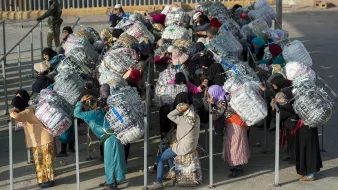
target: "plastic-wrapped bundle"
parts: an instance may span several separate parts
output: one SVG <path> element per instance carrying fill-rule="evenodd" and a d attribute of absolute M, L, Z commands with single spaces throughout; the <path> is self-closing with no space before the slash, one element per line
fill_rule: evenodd
<path fill-rule="evenodd" d="M 134 37 L 126 33 L 124 33 L 120 35 L 120 37 L 116 40 L 115 44 L 117 44 L 123 46 L 125 48 L 132 48 L 137 47 L 138 43 L 137 39 Z"/>
<path fill-rule="evenodd" d="M 225 19 L 230 18 L 231 18 L 230 13 L 230 11 L 226 8 L 224 4 L 220 2 L 216 2 L 214 3 L 209 7 L 208 12 L 209 16 L 214 17 L 216 17 L 221 23 L 222 21 L 217 18 L 217 16 L 222 15 L 223 15 Z"/>
<path fill-rule="evenodd" d="M 261 18 L 265 20 L 270 28 L 272 24 L 272 20 L 276 17 L 276 13 L 274 9 L 271 7 L 269 3 L 268 3 L 264 0 L 260 0 L 260 2 L 256 3 L 255 4 L 255 10 L 253 10 L 249 12 L 249 17 L 254 20 L 257 19 Z"/>
<path fill-rule="evenodd" d="M 219 33 L 221 33 L 225 31 L 229 31 L 238 39 L 246 38 L 246 37 L 242 32 L 240 27 L 234 20 L 230 18 L 231 19 L 227 19 L 224 23 L 223 21 L 223 24 L 219 30 Z"/>
<path fill-rule="evenodd" d="M 324 125 L 332 116 L 334 112 L 335 106 L 334 102 L 328 94 L 322 89 L 310 83 L 304 83 L 295 88 L 295 100 L 293 106 L 295 111 L 302 120 L 304 120 L 304 123 L 310 127 L 318 127 Z"/>
<path fill-rule="evenodd" d="M 139 13 L 133 13 L 135 14 L 131 14 L 129 17 L 129 20 L 136 22 L 137 22 L 137 21 L 142 23 L 145 24 L 148 22 L 144 16 Z"/>
<path fill-rule="evenodd" d="M 254 3 L 254 9 L 259 9 L 264 7 L 268 5 L 269 7 L 269 3 L 265 0 L 258 0 L 258 1 Z"/>
<path fill-rule="evenodd" d="M 193 44 L 192 43 L 192 42 L 187 40 L 181 39 L 177 39 L 179 40 L 175 40 L 173 44 L 173 45 L 175 48 L 176 49 L 177 49 L 185 53 L 189 53 L 188 52 Z"/>
<path fill-rule="evenodd" d="M 114 72 L 118 73 L 116 74 L 124 75 L 124 74 L 128 69 L 129 68 L 135 64 L 133 60 L 127 55 L 119 53 L 120 54 L 114 53 L 114 54 L 112 53 L 105 57 L 103 61 L 105 66 Z"/>
<path fill-rule="evenodd" d="M 131 48 L 126 48 L 122 47 L 122 48 L 113 49 L 109 50 L 106 54 L 106 56 L 109 56 L 111 54 L 124 54 L 126 55 L 133 60 L 139 60 L 140 58 L 139 54 L 133 49 Z"/>
<path fill-rule="evenodd" d="M 258 89 L 253 85 L 250 83 L 246 83 L 240 88 L 232 93 L 231 99 L 230 101 L 230 105 L 242 119 L 248 126 L 251 126 L 256 124 L 263 120 L 267 115 L 267 107 L 266 102 L 259 93 Z"/>
<path fill-rule="evenodd" d="M 112 34 L 113 28 L 106 28 L 102 30 L 100 34 L 100 36 L 102 40 L 106 38 L 107 40 L 110 39 L 112 40 Z"/>
<path fill-rule="evenodd" d="M 89 48 L 82 48 L 78 47 L 71 50 L 68 55 L 72 55 L 74 57 L 79 61 L 77 62 L 81 62 L 91 68 L 95 68 L 98 60 L 99 55 L 96 51 Z"/>
<path fill-rule="evenodd" d="M 243 26 L 242 25 L 241 32 L 244 36 L 246 39 L 250 39 L 251 37 L 255 36 L 255 34 L 252 29 L 247 25 L 249 24 L 247 24 Z"/>
<path fill-rule="evenodd" d="M 121 29 L 125 31 L 129 29 L 135 22 L 131 20 L 127 17 L 124 17 L 123 19 L 119 21 L 119 23 L 113 28 L 117 29 Z"/>
<path fill-rule="evenodd" d="M 166 16 L 169 12 L 174 11 L 172 12 L 179 11 L 185 11 L 180 7 L 179 7 L 171 5 L 165 5 L 164 9 L 162 10 L 161 14 L 165 14 Z"/>
<path fill-rule="evenodd" d="M 90 27 L 86 27 L 82 29 L 85 30 L 89 33 L 90 33 L 95 43 L 96 40 L 97 41 L 101 40 L 100 35 L 94 28 Z"/>
<path fill-rule="evenodd" d="M 135 109 L 140 116 L 141 117 L 143 117 L 145 109 L 145 107 L 144 102 L 143 104 L 140 97 L 138 94 L 137 89 L 133 87 L 127 86 L 128 87 L 123 87 L 116 91 L 111 90 L 111 93 L 112 95 L 108 97 L 107 101 L 108 105 L 113 105 L 117 102 L 127 102 L 134 106 L 137 109 Z"/>
<path fill-rule="evenodd" d="M 207 2 L 198 2 L 195 7 L 195 10 L 198 10 L 202 12 L 207 15 L 208 15 L 208 11 L 209 7 L 214 3 L 210 1 L 205 1 Z"/>
<path fill-rule="evenodd" d="M 74 33 L 74 35 L 87 41 L 91 44 L 95 43 L 94 42 L 94 38 L 87 30 L 83 29 L 81 30 L 80 30 Z"/>
<path fill-rule="evenodd" d="M 316 75 L 314 71 L 311 68 L 300 62 L 288 62 L 285 67 L 285 71 L 287 79 L 293 81 L 293 84 L 301 83 L 303 81 L 309 80 L 313 82 L 314 83 L 316 79 Z"/>
<path fill-rule="evenodd" d="M 166 27 L 162 35 L 162 38 L 165 39 L 177 40 L 178 39 L 189 40 L 189 34 L 188 30 L 183 27 L 174 25 L 173 25 Z"/>
<path fill-rule="evenodd" d="M 245 82 L 249 82 L 250 80 L 247 78 L 239 77 L 241 76 L 237 75 L 235 76 L 227 77 L 227 78 L 223 86 L 223 89 L 228 92 L 233 92 L 238 89 L 243 85 L 244 85 Z"/>
<path fill-rule="evenodd" d="M 275 42 L 288 38 L 289 35 L 287 31 L 278 29 L 274 30 L 275 29 L 267 29 L 263 30 L 263 33 L 270 39 L 271 39 Z"/>
<path fill-rule="evenodd" d="M 144 132 L 143 128 L 135 127 L 131 127 L 131 128 L 123 132 L 118 134 L 117 137 L 121 142 L 123 144 L 133 143 L 140 139 L 141 139 L 144 134 Z"/>
<path fill-rule="evenodd" d="M 61 72 L 55 77 L 54 90 L 61 96 L 69 103 L 73 106 L 75 105 L 75 104 L 81 96 L 84 90 L 84 81 L 79 75 L 75 74 L 75 72 L 69 69 L 65 71 Z"/>
<path fill-rule="evenodd" d="M 269 28 L 267 22 L 262 19 L 258 19 L 254 20 L 248 24 L 249 27 L 253 32 L 255 34 L 258 36 L 260 36 L 264 30 Z"/>
<path fill-rule="evenodd" d="M 167 13 L 165 21 L 165 27 L 172 26 L 170 25 L 175 25 L 180 26 L 182 24 L 189 24 L 190 22 L 190 16 L 183 11 L 173 12 L 174 11 Z"/>
<path fill-rule="evenodd" d="M 169 66 L 168 67 L 168 68 L 164 70 L 164 71 L 160 73 L 158 79 L 157 83 L 160 85 L 167 85 L 167 83 L 174 79 L 175 79 L 175 74 L 179 72 L 183 72 L 186 76 L 186 77 L 188 76 L 188 72 L 185 70 L 181 70 L 173 68 Z"/>
<path fill-rule="evenodd" d="M 77 57 L 72 56 L 74 55 L 69 55 L 62 61 L 61 62 L 57 67 L 57 71 L 60 73 L 61 72 L 68 72 L 66 71 L 70 70 L 74 71 L 77 74 L 84 77 L 92 73 L 91 69 L 81 61 L 78 60 Z"/>
<path fill-rule="evenodd" d="M 166 52 L 168 48 L 170 45 L 168 44 L 163 44 L 162 46 L 154 50 L 154 57 L 160 56 L 161 55 Z"/>
<path fill-rule="evenodd" d="M 260 82 L 259 78 L 256 73 L 246 62 L 242 62 L 238 61 L 228 72 L 227 70 L 227 76 L 232 75 L 232 76 L 237 75 L 239 75 L 244 78 L 248 78 L 252 81 Z"/>
<path fill-rule="evenodd" d="M 65 132 L 72 124 L 72 120 L 71 117 L 56 105 L 48 102 L 43 102 L 45 103 L 40 104 L 36 110 L 35 115 L 46 127 L 49 132 L 54 136 L 58 136 Z"/>
<path fill-rule="evenodd" d="M 199 157 L 197 152 L 196 152 L 181 156 L 176 156 L 174 160 L 176 177 L 177 185 L 183 187 L 193 187 L 198 185 L 202 183 L 202 172 Z"/>
<path fill-rule="evenodd" d="M 145 37 L 147 38 L 153 43 L 155 39 L 154 35 L 147 29 L 145 25 L 140 22 L 136 22 L 128 29 L 125 32 L 130 35 L 134 37 L 138 40 L 139 43 L 143 42 Z"/>
<path fill-rule="evenodd" d="M 157 105 L 161 106 L 165 104 L 169 104 L 170 105 L 174 102 L 176 95 L 182 92 L 188 92 L 187 86 L 184 84 L 179 84 L 181 85 L 175 84 L 172 84 L 168 85 L 156 85 L 155 90 L 155 101 Z"/>
<path fill-rule="evenodd" d="M 101 52 L 103 49 L 105 45 L 103 41 L 101 40 L 97 40 L 99 41 L 95 41 L 93 45 L 93 47 L 94 47 L 96 52 Z"/>
<path fill-rule="evenodd" d="M 302 43 L 298 40 L 295 40 L 293 41 L 284 47 L 283 52 L 283 56 L 287 63 L 288 62 L 301 62 L 310 67 L 312 66 L 312 61 L 311 57 L 306 49 Z"/>
<path fill-rule="evenodd" d="M 68 115 L 73 115 L 73 110 L 74 108 L 62 97 L 58 95 L 55 91 L 48 89 L 43 89 L 39 94 L 39 95 L 37 98 L 38 102 L 36 103 L 40 104 L 44 102 L 48 102 L 49 103 L 54 104 L 61 108 L 64 112 L 70 114 Z"/>
<path fill-rule="evenodd" d="M 91 44 L 86 40 L 79 38 L 74 35 L 70 35 L 64 45 L 65 53 L 66 56 L 70 55 L 70 51 L 74 49 L 75 48 L 81 48 L 85 49 L 86 53 L 88 53 L 90 57 L 94 60 L 97 59 L 98 55 L 95 51 L 95 49 L 92 44 Z"/>
<path fill-rule="evenodd" d="M 231 57 L 237 57 L 237 58 L 241 56 L 243 49 L 243 47 L 239 42 L 232 34 L 232 33 L 224 31 L 209 42 L 209 44 L 208 49 L 209 49 L 214 52 L 220 56 Z"/>

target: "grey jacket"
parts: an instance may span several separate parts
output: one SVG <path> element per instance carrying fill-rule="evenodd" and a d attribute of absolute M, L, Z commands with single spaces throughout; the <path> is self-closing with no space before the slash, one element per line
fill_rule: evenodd
<path fill-rule="evenodd" d="M 63 21 L 61 18 L 62 12 L 62 8 L 61 6 L 58 2 L 58 0 L 52 0 L 52 2 L 49 8 L 42 16 L 38 18 L 38 20 L 42 20 L 48 17 L 48 26 L 53 28 L 58 27 L 60 26 Z"/>
<path fill-rule="evenodd" d="M 196 125 L 195 127 L 190 124 L 186 121 L 185 116 L 183 116 L 175 109 L 169 113 L 167 117 L 172 121 L 177 124 L 176 141 L 173 145 L 172 148 L 174 152 L 178 155 L 182 156 L 195 151 L 197 147 L 199 137 L 200 127 L 200 119 L 198 115 L 196 113 Z"/>

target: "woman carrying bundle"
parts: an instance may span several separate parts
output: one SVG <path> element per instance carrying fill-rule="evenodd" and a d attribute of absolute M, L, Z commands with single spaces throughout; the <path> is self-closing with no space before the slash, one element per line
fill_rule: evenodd
<path fill-rule="evenodd" d="M 52 135 L 35 115 L 35 110 L 27 107 L 27 100 L 25 100 L 19 96 L 16 96 L 12 101 L 13 110 L 10 114 L 10 117 L 14 119 L 18 122 L 25 122 L 26 124 L 24 128 L 26 144 L 27 148 L 31 148 L 34 160 L 37 180 L 38 184 L 41 188 L 48 188 L 54 186 L 54 180 L 55 176 L 54 171 L 54 160 L 55 156 L 54 143 L 54 138 Z"/>
<path fill-rule="evenodd" d="M 269 59 L 260 60 L 258 63 L 259 64 L 266 64 L 270 65 L 273 64 L 277 64 L 281 66 L 282 67 L 286 66 L 284 65 L 286 64 L 282 54 L 283 50 L 282 49 L 279 45 L 275 44 L 272 44 L 268 46 L 269 48 L 270 54 L 271 52 L 272 57 Z"/>
<path fill-rule="evenodd" d="M 260 37 L 255 37 L 252 41 L 254 55 L 255 55 L 257 61 L 263 60 L 262 59 L 264 55 L 265 43 L 264 39 Z"/>
<path fill-rule="evenodd" d="M 115 27 L 122 18 L 126 16 L 124 11 L 121 5 L 122 4 L 116 4 L 114 7 L 114 9 L 112 11 L 109 15 L 109 20 L 111 23 L 111 27 Z"/>
<path fill-rule="evenodd" d="M 104 108 L 97 107 L 97 103 L 93 96 L 86 95 L 81 98 L 81 101 L 76 104 L 74 111 L 74 116 L 78 118 L 82 119 L 89 124 L 90 128 L 95 135 L 101 140 L 105 140 L 103 148 L 104 148 L 104 161 L 106 180 L 105 184 L 103 184 L 107 186 L 107 189 L 117 189 L 117 183 L 125 179 L 126 169 L 126 165 L 123 145 L 121 143 L 114 135 L 107 135 L 106 129 L 108 131 L 110 127 L 108 123 L 104 121 L 105 113 Z"/>
<path fill-rule="evenodd" d="M 163 189 L 163 183 L 162 185 L 164 173 L 164 161 L 169 161 L 169 167 L 172 167 L 173 160 L 178 154 L 183 156 L 193 152 L 196 150 L 198 142 L 200 127 L 200 122 L 199 117 L 194 111 L 192 107 L 189 107 L 189 104 L 179 103 L 173 111 L 168 114 L 168 118 L 177 125 L 176 140 L 172 147 L 167 149 L 158 157 L 157 164 L 157 180 L 148 190 L 154 190 Z"/>

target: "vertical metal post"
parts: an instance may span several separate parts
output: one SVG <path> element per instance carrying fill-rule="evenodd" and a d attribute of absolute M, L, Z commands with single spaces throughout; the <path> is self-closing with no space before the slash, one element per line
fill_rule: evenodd
<path fill-rule="evenodd" d="M 280 143 L 279 145 L 280 137 L 280 111 L 277 104 L 275 104 L 276 116 L 276 129 L 275 136 L 276 134 L 275 141 L 276 139 L 275 144 L 275 181 L 274 186 L 279 186 L 279 149 Z"/>
<path fill-rule="evenodd" d="M 278 24 L 275 24 L 275 29 L 282 29 L 282 0 L 276 0 L 276 20 Z"/>
<path fill-rule="evenodd" d="M 9 175 L 10 181 L 10 190 L 13 190 L 14 189 L 13 182 L 13 157 L 12 142 L 13 144 L 12 139 L 13 139 L 12 132 L 12 122 L 10 119 L 9 124 L 9 165 L 10 169 L 9 173 L 10 177 Z"/>
<path fill-rule="evenodd" d="M 267 116 L 264 120 L 264 140 L 263 149 L 262 153 L 265 154 L 267 153 L 267 123 L 268 125 Z M 264 92 L 264 100 L 266 100 L 266 93 L 264 90 L 263 94 Z M 265 88 L 265 84 L 264 82 L 264 86 Z"/>
<path fill-rule="evenodd" d="M 42 0 L 43 3 L 42 4 L 43 7 L 41 8 L 44 10 L 46 10 L 46 4 L 45 0 Z"/>
<path fill-rule="evenodd" d="M 90 2 L 91 1 L 87 0 L 87 3 L 86 8 L 89 8 L 90 6 Z"/>
<path fill-rule="evenodd" d="M 78 123 L 76 117 L 74 120 L 75 139 L 75 149 L 76 153 L 75 151 L 76 157 L 76 183 L 77 181 L 76 188 L 78 190 L 80 190 L 80 179 L 79 158 L 79 154 L 78 137 Z"/>
<path fill-rule="evenodd" d="M 29 0 L 29 10 L 32 11 L 33 9 L 32 2 L 33 4 L 32 0 Z"/>
<path fill-rule="evenodd" d="M 147 189 L 148 180 L 147 175 L 148 177 L 148 170 L 147 172 L 148 164 L 147 156 L 148 154 L 148 140 L 149 138 L 147 133 L 146 132 L 147 128 L 148 130 L 147 115 L 145 115 L 144 118 L 144 125 L 145 129 L 144 140 L 144 188 L 142 189 Z M 147 105 L 146 106 L 147 108 Z"/>
<path fill-rule="evenodd" d="M 90 145 L 89 147 L 90 143 L 90 128 L 88 124 L 87 131 L 87 160 L 91 160 L 90 153 Z"/>
<path fill-rule="evenodd" d="M 43 46 L 43 37 L 42 26 L 42 22 L 40 22 L 40 48 L 41 60 L 43 60 L 43 54 L 42 56 Z"/>
<path fill-rule="evenodd" d="M 31 70 L 32 68 L 32 77 L 34 77 L 34 56 L 33 41 L 34 41 L 33 36 L 33 32 L 31 32 L 31 59 L 32 65 L 31 63 L 32 67 Z"/>
<path fill-rule="evenodd" d="M 65 2 L 65 0 L 63 0 L 63 4 L 62 5 L 63 9 L 66 9 Z"/>
<path fill-rule="evenodd" d="M 17 2 L 18 1 L 14 0 L 14 11 L 17 11 Z"/>
<path fill-rule="evenodd" d="M 102 8 L 104 4 L 104 0 L 101 0 L 101 6 Z"/>
<path fill-rule="evenodd" d="M 213 182 L 213 127 L 212 112 L 212 108 L 210 102 L 209 105 L 209 188 L 213 188 L 214 187 Z"/>
<path fill-rule="evenodd" d="M 75 8 L 75 0 L 73 0 L 72 3 L 72 8 Z"/>
<path fill-rule="evenodd" d="M 13 0 L 11 0 L 9 6 L 9 10 L 12 11 L 13 9 L 12 10 L 13 6 Z"/>
<path fill-rule="evenodd" d="M 92 4 L 91 7 L 95 7 L 94 0 L 92 0 Z"/>
<path fill-rule="evenodd" d="M 27 158 L 28 156 L 27 160 L 27 164 L 31 164 L 31 153 L 30 148 L 27 148 Z"/>
<path fill-rule="evenodd" d="M 80 8 L 80 0 L 77 0 L 77 4 L 76 8 Z"/>
<path fill-rule="evenodd" d="M 5 26 L 5 22 L 2 23 L 3 29 L 3 47 L 4 57 L 2 63 L 2 73 L 4 88 L 5 105 L 6 107 L 6 114 L 8 114 L 8 102 L 7 89 L 6 72 L 5 67 L 7 59 L 6 54 L 6 41 Z"/>
<path fill-rule="evenodd" d="M 67 0 L 67 9 L 71 8 L 70 7 L 70 0 Z"/>
<path fill-rule="evenodd" d="M 38 1 L 38 10 L 41 10 L 41 1 Z"/>
<path fill-rule="evenodd" d="M 146 103 L 147 121 L 147 127 L 145 131 L 147 137 L 149 138 L 150 119 L 151 113 L 151 97 L 150 93 L 151 77 L 151 63 L 148 58 L 148 70 L 146 88 Z M 149 142 L 147 139 L 147 156 L 150 156 L 149 146 Z"/>
<path fill-rule="evenodd" d="M 28 0 L 24 1 L 24 6 L 23 10 L 26 11 L 27 11 L 27 1 Z"/>
<path fill-rule="evenodd" d="M 7 7 L 7 1 L 5 0 L 4 2 L 4 6 L 3 11 L 7 11 L 8 10 Z"/>
<path fill-rule="evenodd" d="M 18 55 L 18 62 L 19 76 L 20 89 L 22 89 L 22 79 L 21 64 L 21 55 L 20 51 L 21 51 L 20 45 L 19 43 L 17 47 Z"/>

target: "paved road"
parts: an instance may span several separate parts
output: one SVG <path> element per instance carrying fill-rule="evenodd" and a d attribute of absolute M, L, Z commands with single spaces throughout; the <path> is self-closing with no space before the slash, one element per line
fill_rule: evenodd
<path fill-rule="evenodd" d="M 320 11 L 318 12 L 307 11 L 303 12 L 292 12 L 284 15 L 284 22 L 283 27 L 289 31 L 291 38 L 301 40 L 311 54 L 314 62 L 314 70 L 336 91 L 338 91 L 338 86 L 336 83 L 336 73 L 338 73 L 336 51 L 338 48 L 337 40 L 338 18 L 336 11 Z M 254 128 L 253 127 L 250 138 L 251 159 L 248 165 L 244 166 L 245 175 L 236 179 L 228 179 L 227 176 L 229 174 L 228 167 L 222 160 L 221 155 L 222 139 L 215 137 L 214 146 L 215 150 L 214 161 L 215 165 L 214 174 L 214 178 L 216 189 L 275 189 L 273 186 L 274 177 L 273 172 L 274 168 L 274 133 L 268 133 L 268 154 L 261 154 L 261 148 L 256 146 L 256 143 L 263 143 L 263 130 Z M 335 125 L 338 121 L 337 117 L 335 114 L 332 119 L 325 126 L 325 145 L 326 153 L 322 153 L 322 157 L 324 164 L 324 168 L 317 175 L 318 180 L 314 182 L 310 182 L 306 183 L 298 182 L 294 166 L 281 162 L 280 179 L 282 187 L 279 189 L 336 189 L 338 185 L 338 158 L 337 139 L 338 129 Z M 35 181 L 34 166 L 26 164 L 26 150 L 24 146 L 24 135 L 22 131 L 14 132 L 13 142 L 14 168 L 15 189 L 36 189 Z M 103 165 L 98 159 L 99 154 L 98 151 L 91 153 L 94 160 L 90 161 L 86 161 L 86 150 L 85 127 L 80 127 L 80 147 L 81 189 L 103 189 L 97 187 L 99 183 L 104 182 L 104 175 Z M 121 184 L 121 189 L 138 189 L 143 183 L 143 142 L 132 144 L 130 158 L 128 164 L 128 171 L 127 180 Z M 61 159 L 57 159 L 56 164 L 56 175 L 57 173 L 56 185 L 53 189 L 61 190 L 68 189 L 75 189 L 75 168 L 74 164 L 75 158 L 72 153 L 70 157 L 62 160 L 66 165 L 60 163 Z M 0 189 L 8 189 L 8 130 L 3 126 L 0 130 L 0 142 L 1 146 L 0 150 L 3 154 L 0 157 Z M 151 126 L 154 129 L 150 131 L 151 141 L 150 146 L 150 150 L 155 150 L 157 146 L 158 140 L 156 134 L 158 134 L 158 116 L 154 109 Z M 9 29 L 12 31 L 7 38 L 9 42 L 13 44 L 19 36 L 24 34 L 28 29 L 20 29 L 21 26 L 13 24 Z M 208 159 L 202 156 L 201 162 L 204 169 L 203 184 L 193 189 L 203 189 L 208 183 Z M 99 30 L 106 26 L 98 23 L 92 24 L 95 19 L 100 22 L 107 17 L 103 16 L 81 18 L 82 20 L 87 21 L 89 25 Z M 205 142 L 204 134 L 202 130 L 200 137 L 200 143 L 203 147 Z M 149 176 L 149 183 L 155 180 L 155 175 Z M 281 151 L 281 158 L 286 157 L 285 151 Z M 154 161 L 155 157 L 151 155 L 149 162 Z M 174 188 L 169 189 L 185 189 L 187 188 Z M 32 23 L 25 23 L 23 24 L 29 25 Z M 320 137 L 323 135 L 320 130 Z M 84 21 L 82 26 L 86 26 Z M 29 81 L 26 86 L 29 87 Z"/>

